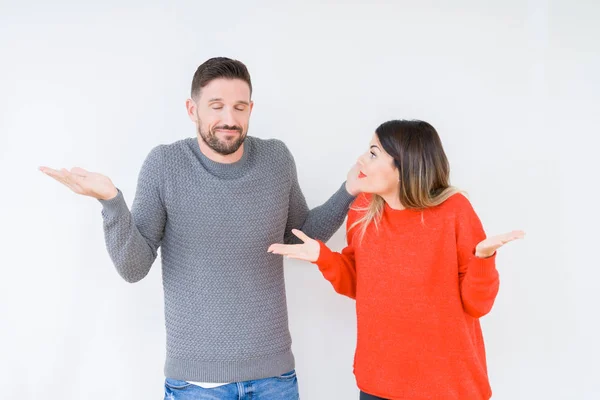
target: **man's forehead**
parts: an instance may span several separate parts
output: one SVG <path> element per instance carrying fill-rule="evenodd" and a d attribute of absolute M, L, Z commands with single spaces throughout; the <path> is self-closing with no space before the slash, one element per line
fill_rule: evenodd
<path fill-rule="evenodd" d="M 250 89 L 248 83 L 240 79 L 218 78 L 211 81 L 204 86 L 201 91 L 213 92 L 218 91 L 241 91 L 249 93 Z"/>

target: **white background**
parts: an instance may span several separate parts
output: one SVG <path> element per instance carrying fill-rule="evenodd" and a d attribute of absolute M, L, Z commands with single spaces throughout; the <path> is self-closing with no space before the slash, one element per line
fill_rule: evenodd
<path fill-rule="evenodd" d="M 600 79 L 600 4 L 596 1 L 420 1 L 304 2 L 198 1 L 162 3 L 129 0 L 98 2 L 0 2 L 0 269 L 0 397 L 7 399 L 162 399 L 165 341 L 160 262 L 156 262 L 148 277 L 133 286 L 119 278 L 104 248 L 99 202 L 77 196 L 36 170 L 38 165 L 65 167 L 80 166 L 109 175 L 131 203 L 141 162 L 152 147 L 196 134 L 183 108 L 195 68 L 210 56 L 228 56 L 245 61 L 253 77 L 255 106 L 249 134 L 285 140 L 295 156 L 304 193 L 311 206 L 317 206 L 339 187 L 353 161 L 366 147 L 377 124 L 393 118 L 423 119 L 433 124 L 440 133 L 452 166 L 452 182 L 468 192 L 489 234 L 525 228 L 527 240 L 505 247 L 498 257 L 502 288 L 492 313 L 482 319 L 494 399 L 600 399 L 599 297 L 597 144 Z M 288 261 L 286 271 L 290 321 L 303 400 L 358 399 L 351 365 L 356 334 L 353 301 L 336 295 L 313 265 Z M 329 243 L 337 251 L 345 244 L 341 230 Z"/>

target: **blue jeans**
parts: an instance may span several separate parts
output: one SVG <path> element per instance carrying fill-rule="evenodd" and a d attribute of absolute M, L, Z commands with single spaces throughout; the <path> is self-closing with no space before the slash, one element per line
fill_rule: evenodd
<path fill-rule="evenodd" d="M 270 378 L 233 383 L 214 388 L 207 389 L 187 382 L 168 378 L 165 381 L 165 400 L 278 400 L 299 400 L 298 384 L 295 369 L 280 376 Z"/>

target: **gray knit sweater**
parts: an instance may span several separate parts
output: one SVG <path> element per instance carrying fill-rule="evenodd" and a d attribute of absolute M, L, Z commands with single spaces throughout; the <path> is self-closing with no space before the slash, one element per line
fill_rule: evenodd
<path fill-rule="evenodd" d="M 294 368 L 287 312 L 282 257 L 266 252 L 271 243 L 296 241 L 290 230 L 297 227 L 310 236 L 327 241 L 342 224 L 352 199 L 343 186 L 323 205 L 309 210 L 299 186 L 293 157 L 282 141 L 246 137 L 242 159 L 232 165 L 213 162 L 201 153 L 196 137 L 153 148 L 144 163 L 139 176 L 136 195 L 130 213 L 121 192 L 113 200 L 101 201 L 107 249 L 119 273 L 127 282 L 136 282 L 146 276 L 161 247 L 167 345 L 166 352 L 165 375 L 173 379 L 207 382 L 235 382 L 276 376 Z"/>

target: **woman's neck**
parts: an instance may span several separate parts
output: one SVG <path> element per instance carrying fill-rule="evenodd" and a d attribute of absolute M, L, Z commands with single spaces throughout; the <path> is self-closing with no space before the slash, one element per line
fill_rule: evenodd
<path fill-rule="evenodd" d="M 406 208 L 401 202 L 397 192 L 393 193 L 380 195 L 388 205 L 391 208 L 395 210 L 402 210 Z"/>

